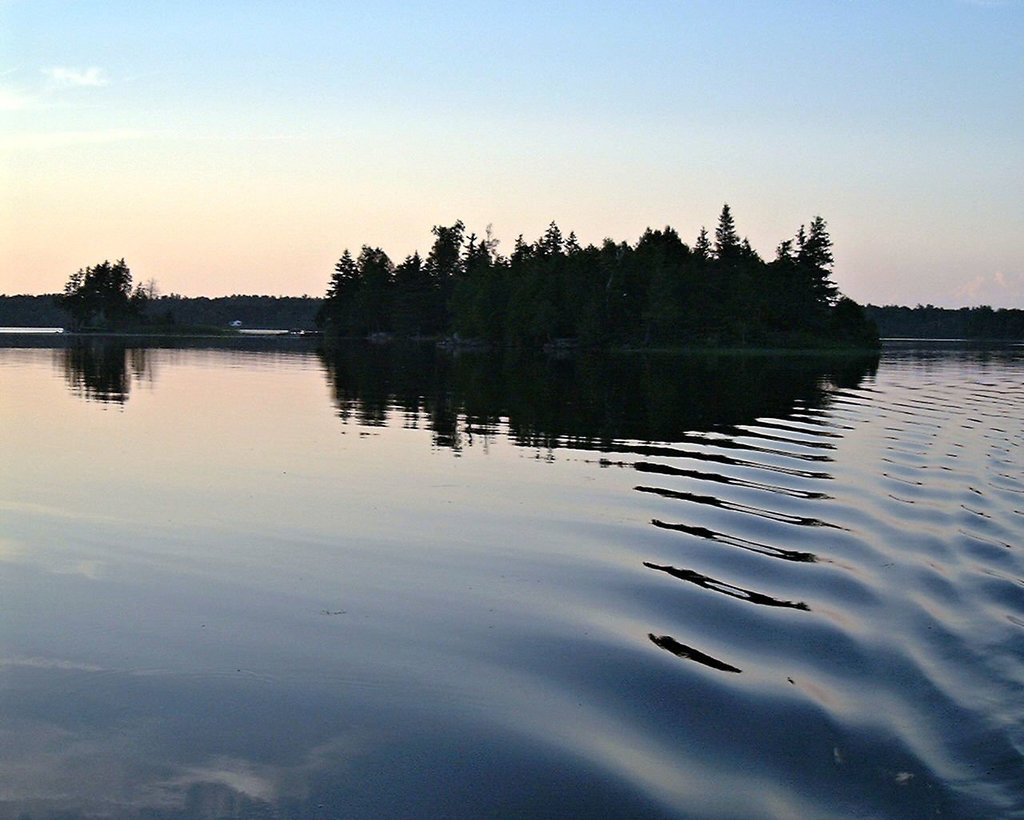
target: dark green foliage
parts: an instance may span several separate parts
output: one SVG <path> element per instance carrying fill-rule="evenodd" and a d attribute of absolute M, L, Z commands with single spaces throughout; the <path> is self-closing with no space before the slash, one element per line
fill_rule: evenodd
<path fill-rule="evenodd" d="M 953 309 L 941 308 L 929 305 L 915 307 L 889 306 L 880 307 L 869 305 L 864 308 L 867 318 L 878 326 L 880 336 L 894 338 L 1019 340 L 1024 338 L 1024 309 L 997 309 L 987 306 Z"/>
<path fill-rule="evenodd" d="M 839 309 L 838 292 L 831 280 L 832 248 L 825 221 L 818 216 L 792 240 L 781 243 L 775 260 L 766 264 L 746 239 L 740 239 L 728 204 L 723 207 L 712 244 L 703 228 L 692 250 L 673 229 L 647 230 L 634 246 L 606 239 L 600 247 L 580 245 L 573 233 L 566 239 L 554 221 L 534 244 L 518 238 L 509 257 L 497 255 L 494 240 L 467 236 L 461 220 L 450 227 L 434 226 L 434 243 L 424 262 L 415 254 L 394 270 L 383 251 L 364 247 L 356 262 L 346 253 L 336 266 L 318 322 L 337 336 L 358 336 L 385 331 L 405 336 L 454 335 L 460 340 L 529 347 L 572 342 L 588 346 L 609 344 L 683 346 L 790 346 L 875 345 L 872 327 L 848 299 Z"/>
<path fill-rule="evenodd" d="M 435 240 L 425 262 L 425 269 L 432 286 L 431 296 L 424 308 L 429 318 L 429 326 L 434 330 L 441 331 L 452 327 L 451 305 L 457 283 L 463 271 L 462 249 L 465 226 L 460 219 L 452 227 L 436 226 L 432 228 Z"/>
<path fill-rule="evenodd" d="M 311 329 L 320 308 L 324 304 L 324 299 L 305 296 L 291 296 L 283 297 L 259 295 L 235 295 L 224 297 L 185 297 L 173 294 L 158 298 L 149 304 L 150 323 L 157 326 L 167 325 L 196 327 L 200 326 L 225 328 L 230 322 L 239 321 L 244 328 L 276 329 Z"/>
<path fill-rule="evenodd" d="M 740 253 L 741 244 L 737 234 L 729 206 L 725 204 L 720 214 L 718 225 L 716 229 L 714 250 L 715 256 L 720 262 L 729 262 L 735 259 Z"/>
<path fill-rule="evenodd" d="M 379 248 L 362 247 L 357 263 L 360 285 L 355 297 L 355 324 L 353 329 L 358 333 L 378 333 L 392 331 L 392 313 L 394 266 L 385 252 Z"/>
<path fill-rule="evenodd" d="M 325 302 L 321 306 L 316 316 L 316 324 L 321 327 L 329 324 L 339 329 L 348 330 L 355 322 L 355 300 L 361 284 L 358 267 L 347 248 L 336 264 L 329 284 Z"/>
<path fill-rule="evenodd" d="M 392 306 L 392 322 L 394 331 L 401 336 L 413 338 L 432 333 L 435 326 L 431 316 L 422 307 L 433 300 L 433 290 L 429 275 L 418 253 L 414 253 L 395 268 L 393 283 L 394 291 Z"/>
<path fill-rule="evenodd" d="M 132 277 L 126 262 L 122 259 L 114 263 L 107 261 L 94 266 L 79 270 L 70 276 L 62 294 L 57 297 L 57 303 L 69 316 L 71 328 L 77 330 L 92 328 L 113 329 L 121 327 L 144 312 L 146 296 L 141 286 L 133 294 L 131 289 Z"/>
<path fill-rule="evenodd" d="M 489 240 L 478 241 L 474 235 L 468 239 L 462 275 L 456 283 L 450 305 L 455 330 L 461 337 L 482 339 L 492 344 L 502 344 L 504 329 L 501 318 L 506 315 L 508 277 L 504 263 L 500 264 L 493 254 L 493 243 Z"/>
<path fill-rule="evenodd" d="M 833 261 L 832 245 L 825 221 L 819 215 L 812 220 L 809 232 L 805 235 L 802 225 L 798 235 L 799 239 L 796 257 L 797 264 L 804 281 L 804 287 L 809 289 L 815 303 L 821 306 L 833 305 L 838 295 L 838 290 L 830 278 Z"/>
<path fill-rule="evenodd" d="M 49 327 L 61 327 L 67 319 L 66 312 L 57 304 L 58 298 L 50 293 L 46 295 L 0 295 L 0 327 L 21 327 L 26 328 Z"/>
<path fill-rule="evenodd" d="M 878 342 L 877 328 L 866 318 L 864 310 L 858 303 L 844 296 L 839 299 L 834 308 L 831 315 L 832 336 L 841 343 L 856 347 L 870 347 Z"/>
<path fill-rule="evenodd" d="M 646 296 L 643 314 L 645 339 L 673 339 L 686 335 L 687 329 L 684 325 L 690 318 L 690 299 L 693 294 L 693 283 L 690 276 L 690 249 L 683 243 L 674 229 L 667 227 L 662 231 L 647 230 L 634 249 L 636 268 L 646 272 Z"/>
<path fill-rule="evenodd" d="M 198 328 L 226 328 L 231 321 L 240 321 L 245 328 L 275 329 L 311 329 L 325 300 L 321 297 L 237 295 L 222 297 L 187 297 L 171 294 L 146 299 L 142 314 L 131 317 L 128 328 L 141 331 L 180 331 Z M 0 326 L 21 327 L 70 327 L 66 311 L 57 304 L 62 298 L 51 294 L 36 296 L 0 296 Z"/>

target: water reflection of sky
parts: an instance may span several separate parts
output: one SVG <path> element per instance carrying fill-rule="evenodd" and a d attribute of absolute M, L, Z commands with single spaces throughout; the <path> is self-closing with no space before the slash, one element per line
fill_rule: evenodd
<path fill-rule="evenodd" d="M 522 557 L 534 552 L 549 562 L 560 509 L 572 509 L 571 499 L 551 496 L 556 480 L 526 481 L 534 461 L 504 441 L 491 442 L 485 459 L 506 461 L 498 482 L 483 459 L 437 459 L 418 431 L 396 426 L 372 431 L 345 428 L 328 409 L 322 373 L 315 363 L 289 360 L 288 367 L 216 367 L 203 357 L 161 369 L 158 391 L 135 391 L 124 412 L 110 413 L 108 402 L 81 402 L 81 392 L 60 390 L 41 401 L 38 388 L 57 386 L 29 368 L 5 376 L 6 413 L 18 411 L 16 436 L 5 436 L 4 540 L 9 611 L 22 617 L 5 621 L 7 705 L 24 717 L 10 724 L 4 749 L 21 749 L 6 795 L 77 794 L 81 805 L 180 805 L 180 801 L 228 802 L 244 814 L 245 800 L 301 800 L 317 770 L 324 776 L 358 755 L 376 761 L 397 735 L 426 747 L 433 736 L 416 724 L 440 719 L 453 758 L 474 729 L 454 729 L 465 709 L 458 681 L 467 674 L 480 684 L 488 674 L 473 657 L 486 654 L 487 633 L 464 634 L 464 624 L 487 618 L 506 631 L 509 611 L 544 611 L 551 584 Z M 402 771 L 393 749 L 387 755 L 388 781 Z M 377 790 L 362 771 L 355 793 L 364 796 Z M 600 500 L 592 498 L 574 514 L 596 515 Z M 496 583 L 494 574 L 505 562 L 510 581 Z M 479 544 L 492 544 L 497 551 L 481 558 Z M 163 759 L 170 742 L 182 758 Z"/>
<path fill-rule="evenodd" d="M 117 816 L 318 816 L 341 807 L 348 816 L 752 816 L 845 816 L 861 808 L 882 816 L 922 816 L 956 807 L 950 784 L 974 782 L 971 767 L 981 760 L 998 773 L 985 785 L 1004 808 L 1010 740 L 992 728 L 1008 718 L 977 711 L 964 692 L 984 692 L 991 703 L 1007 697 L 980 662 L 950 664 L 950 652 L 974 634 L 956 619 L 992 606 L 1015 607 L 998 583 L 979 608 L 961 597 L 977 580 L 938 530 L 952 520 L 972 538 L 1014 522 L 993 506 L 973 461 L 945 462 L 984 491 L 929 525 L 923 512 L 931 493 L 958 492 L 939 469 L 912 506 L 877 493 L 912 496 L 927 445 L 917 424 L 957 395 L 926 385 L 930 407 L 903 417 L 913 387 L 866 379 L 837 388 L 834 375 L 747 372 L 753 384 L 778 383 L 780 392 L 732 406 L 723 426 L 695 394 L 684 411 L 659 370 L 623 393 L 584 373 L 541 406 L 503 392 L 529 377 L 505 373 L 496 392 L 471 393 L 474 371 L 434 373 L 417 395 L 405 364 L 367 370 L 307 353 L 146 350 L 144 366 L 126 356 L 128 400 L 111 402 L 81 389 L 52 351 L 0 351 L 0 441 L 5 469 L 0 476 L 0 702 L 0 816 L 111 813 Z M 605 430 L 642 428 L 621 414 L 645 407 L 656 430 L 683 416 L 689 429 L 669 440 L 618 439 L 599 445 Z M 1021 574 L 1008 550 L 990 557 L 972 540 L 973 558 L 1008 579 Z M 1003 418 L 991 446 L 1011 451 L 1021 438 Z M 1019 489 L 1019 472 L 1004 464 L 1003 487 Z M 957 437 L 943 427 L 936 438 L 951 453 Z M 633 396 L 638 386 L 660 385 L 659 397 Z M 563 408 L 567 399 L 581 404 L 582 422 Z M 991 516 L 987 526 L 970 520 L 971 508 Z"/>

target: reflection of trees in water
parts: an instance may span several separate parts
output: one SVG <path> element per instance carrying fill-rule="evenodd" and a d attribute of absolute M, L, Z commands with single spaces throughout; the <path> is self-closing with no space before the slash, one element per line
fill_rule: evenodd
<path fill-rule="evenodd" d="M 152 378 L 152 363 L 146 347 L 132 347 L 109 340 L 84 340 L 57 351 L 56 355 L 68 385 L 74 394 L 93 401 L 122 404 L 128 399 L 132 382 Z"/>
<path fill-rule="evenodd" d="M 529 356 L 514 351 L 450 356 L 425 346 L 377 346 L 350 344 L 320 352 L 340 418 L 362 425 L 381 426 L 398 413 L 407 427 L 425 426 L 433 432 L 435 445 L 456 450 L 495 433 L 500 423 L 507 423 L 510 438 L 519 446 L 548 449 L 569 446 L 585 449 L 610 449 L 615 441 L 680 441 L 687 432 L 719 430 L 767 417 L 785 418 L 795 411 L 824 406 L 832 389 L 855 386 L 872 372 L 877 360 L 757 356 L 582 355 L 566 359 Z"/>

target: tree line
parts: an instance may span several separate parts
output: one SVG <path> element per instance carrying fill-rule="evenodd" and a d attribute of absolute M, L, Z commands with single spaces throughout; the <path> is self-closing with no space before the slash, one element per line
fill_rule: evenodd
<path fill-rule="evenodd" d="M 834 253 L 826 222 L 819 216 L 779 245 L 768 263 L 737 232 L 729 206 L 723 206 L 713 238 L 703 228 L 692 245 L 683 242 L 674 228 L 648 229 L 635 244 L 607 239 L 599 246 L 582 246 L 572 232 L 566 238 L 554 222 L 536 242 L 528 243 L 520 235 L 509 255 L 501 255 L 489 229 L 483 237 L 467 232 L 463 222 L 433 228 L 434 243 L 425 258 L 415 252 L 396 265 L 382 248 L 364 245 L 355 258 L 347 248 L 336 265 L 316 322 L 333 335 L 355 337 L 384 333 L 408 337 L 449 337 L 505 346 L 537 346 L 563 340 L 587 346 L 608 345 L 875 346 L 878 337 L 859 305 L 840 294 L 831 277 Z"/>
<path fill-rule="evenodd" d="M 518 238 L 510 255 L 501 255 L 489 227 L 483 238 L 468 233 L 463 222 L 432 228 L 433 244 L 425 258 L 416 252 L 396 265 L 382 249 L 364 245 L 355 258 L 347 249 L 333 268 L 325 298 L 238 295 L 213 298 L 157 294 L 154 280 L 134 285 L 125 259 L 81 269 L 70 276 L 61 295 L 0 295 L 0 326 L 64 326 L 72 330 L 223 328 L 234 321 L 251 328 L 324 328 L 330 337 L 364 337 L 375 334 L 414 338 L 473 340 L 496 346 L 537 347 L 550 342 L 573 342 L 586 345 L 823 347 L 877 345 L 877 336 L 919 338 L 1024 339 L 1024 311 L 1016 309 L 861 306 L 841 295 L 832 280 L 832 244 L 825 221 L 819 216 L 777 246 L 773 260 L 766 262 L 737 231 L 728 205 L 723 206 L 713 237 L 703 228 L 690 246 L 670 227 L 646 230 L 635 244 L 606 239 L 599 245 L 582 246 L 571 232 L 566 238 L 554 222 L 535 243 Z"/>
<path fill-rule="evenodd" d="M 122 258 L 114 263 L 108 261 L 79 270 L 70 277 L 62 294 L 56 297 L 56 303 L 69 317 L 71 331 L 91 329 L 124 330 L 172 329 L 177 327 L 222 329 L 233 323 L 243 326 L 263 328 L 307 328 L 312 322 L 321 300 L 305 297 L 234 296 L 213 299 L 205 297 L 187 299 L 177 294 L 157 295 L 155 280 L 132 287 L 132 274 Z"/>
<path fill-rule="evenodd" d="M 133 285 L 132 273 L 123 258 L 112 263 L 108 260 L 93 266 L 80 269 L 70 276 L 62 294 L 0 296 L 0 326 L 23 327 L 66 326 L 70 331 L 183 330 L 201 328 L 222 330 L 236 321 L 244 327 L 271 329 L 311 329 L 322 301 L 319 297 L 300 296 L 235 295 L 217 298 L 158 294 L 155 280 Z"/>
<path fill-rule="evenodd" d="M 150 306 L 151 315 L 159 321 L 188 326 L 205 326 L 222 328 L 232 322 L 240 322 L 242 327 L 266 329 L 313 329 L 316 314 L 323 300 L 319 297 L 299 296 L 236 295 L 221 297 L 186 297 L 174 294 L 159 296 Z"/>
<path fill-rule="evenodd" d="M 235 295 L 220 297 L 188 297 L 172 293 L 146 299 L 142 312 L 136 316 L 132 316 L 121 326 L 100 325 L 94 322 L 94 329 L 153 329 L 210 327 L 223 329 L 232 322 L 240 321 L 245 328 L 278 329 L 313 329 L 315 316 L 322 302 L 322 297 L 302 296 Z M 58 303 L 60 296 L 52 294 L 0 296 L 0 326 L 21 327 L 71 327 L 68 314 Z"/>
<path fill-rule="evenodd" d="M 994 309 L 989 306 L 967 307 L 956 309 L 939 308 L 932 305 L 919 305 L 913 308 L 893 305 L 879 307 L 870 305 L 865 308 L 866 315 L 877 324 L 880 335 L 891 338 L 909 338 L 1014 340 L 1024 339 L 1024 309 Z"/>

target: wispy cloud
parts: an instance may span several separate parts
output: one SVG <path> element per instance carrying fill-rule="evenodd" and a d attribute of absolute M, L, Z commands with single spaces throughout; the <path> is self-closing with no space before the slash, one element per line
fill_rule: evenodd
<path fill-rule="evenodd" d="M 987 304 L 996 307 L 1019 306 L 1024 304 L 1024 276 L 1005 275 L 1002 271 L 989 276 L 978 275 L 955 290 L 954 294 L 956 298 L 969 305 Z"/>
<path fill-rule="evenodd" d="M 39 73 L 46 77 L 48 81 L 36 82 L 22 80 L 19 85 L 6 79 L 21 72 L 19 68 L 9 69 L 0 73 L 0 112 L 12 112 L 55 107 L 60 105 L 61 92 L 68 89 L 97 88 L 109 85 L 110 81 L 104 69 L 94 66 L 84 68 L 57 66 L 41 69 Z"/>
<path fill-rule="evenodd" d="M 68 67 L 54 67 L 43 69 L 43 73 L 55 84 L 62 87 L 99 87 L 108 85 L 109 81 L 104 70 L 94 66 L 83 69 Z"/>

